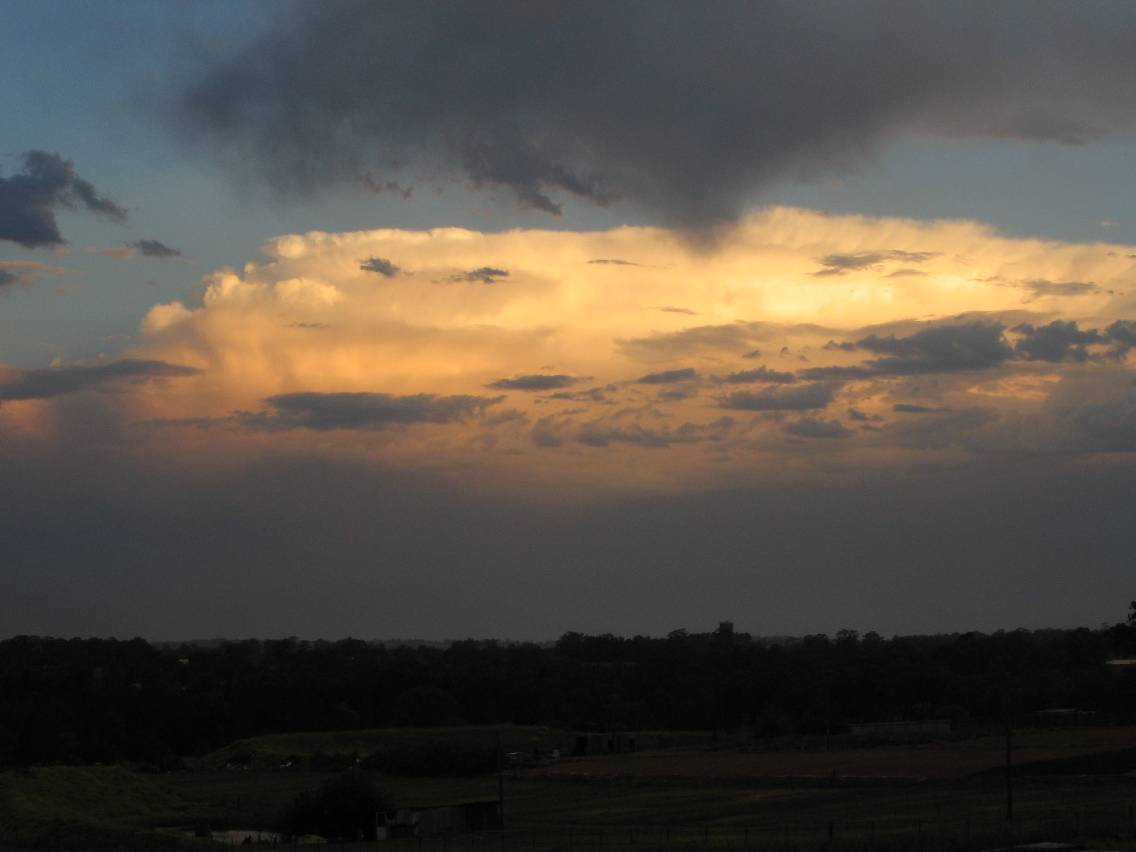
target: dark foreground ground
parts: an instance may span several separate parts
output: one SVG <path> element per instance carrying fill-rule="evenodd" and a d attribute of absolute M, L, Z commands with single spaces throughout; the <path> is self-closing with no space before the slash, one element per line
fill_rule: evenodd
<path fill-rule="evenodd" d="M 484 852 L 514 850 L 709 849 L 892 849 L 916 852 L 992 849 L 1039 841 L 1069 841 L 1083 848 L 1136 850 L 1136 728 L 1106 727 L 1016 731 L 1013 820 L 1007 820 L 1002 737 L 970 737 L 914 744 L 865 746 L 837 738 L 826 751 L 823 739 L 763 743 L 698 733 L 643 736 L 649 750 L 634 755 L 562 759 L 512 767 L 503 774 L 506 831 L 350 845 L 394 852 Z M 425 743 L 495 744 L 500 733 L 504 749 L 527 755 L 567 742 L 566 733 L 545 728 L 394 729 L 283 735 L 242 741 L 196 760 L 185 771 L 141 773 L 124 766 L 50 766 L 0 773 L 0 849 L 206 849 L 252 837 L 269 846 L 283 810 L 299 793 L 314 789 L 353 762 L 353 756 L 385 747 L 417 747 Z M 413 807 L 497 798 L 499 778 L 493 773 L 462 777 L 418 778 L 378 774 L 375 779 L 398 807 Z M 192 837 L 208 830 L 217 841 Z"/>

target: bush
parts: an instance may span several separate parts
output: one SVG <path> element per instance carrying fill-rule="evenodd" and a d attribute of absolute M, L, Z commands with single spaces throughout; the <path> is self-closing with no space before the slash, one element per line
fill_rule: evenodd
<path fill-rule="evenodd" d="M 281 821 L 281 828 L 284 833 L 293 836 L 313 834 L 332 840 L 376 840 L 376 819 L 378 812 L 389 808 L 389 797 L 377 787 L 367 774 L 357 771 L 350 771 L 334 778 L 313 792 L 300 793 L 286 809 Z"/>

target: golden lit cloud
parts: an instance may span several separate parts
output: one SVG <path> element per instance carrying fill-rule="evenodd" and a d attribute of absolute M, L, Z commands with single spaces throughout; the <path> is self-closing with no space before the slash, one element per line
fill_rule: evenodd
<path fill-rule="evenodd" d="M 150 440 L 174 444 L 242 445 L 370 458 L 410 465 L 493 467 L 510 476 L 673 485 L 721 475 L 771 475 L 804 465 L 865 462 L 1004 446 L 1006 423 L 1044 413 L 1054 390 L 1095 372 L 1123 373 L 1134 330 L 1124 323 L 1131 248 L 1007 238 L 971 221 L 923 222 L 774 209 L 748 219 L 710 245 L 695 245 L 678 232 L 628 226 L 604 232 L 520 231 L 489 233 L 450 229 L 286 235 L 267 243 L 259 260 L 205 277 L 200 305 L 173 303 L 151 307 L 130 357 L 201 372 L 119 388 L 116 395 L 133 422 L 153 424 Z M 1130 390 L 1116 379 L 1107 384 L 1119 398 Z"/>

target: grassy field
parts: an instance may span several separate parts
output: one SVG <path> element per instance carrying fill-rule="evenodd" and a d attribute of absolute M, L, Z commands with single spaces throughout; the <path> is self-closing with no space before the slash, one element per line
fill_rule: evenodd
<path fill-rule="evenodd" d="M 277 766 L 291 757 L 310 757 L 316 755 L 350 755 L 363 756 L 382 749 L 401 748 L 440 743 L 472 748 L 476 747 L 495 748 L 499 736 L 504 750 L 530 753 L 534 747 L 544 752 L 556 749 L 569 753 L 575 740 L 572 732 L 543 726 L 496 725 L 431 728 L 388 728 L 307 732 L 262 736 L 239 740 L 193 761 L 194 766 L 200 768 L 222 768 L 234 761 L 270 768 Z M 731 749 L 743 746 L 748 740 L 747 735 L 736 733 L 713 735 L 704 731 L 646 731 L 639 734 L 640 747 L 647 750 L 696 751 Z"/>
<path fill-rule="evenodd" d="M 76 849 L 99 848 L 148 849 L 191 847 L 198 845 L 180 837 L 156 835 L 151 828 L 191 821 L 197 812 L 196 804 L 161 786 L 156 776 L 140 774 L 121 767 L 76 767 L 55 766 L 34 768 L 26 772 L 0 772 L 0 848 Z"/>
<path fill-rule="evenodd" d="M 982 776 L 1003 760 L 1001 738 L 973 738 L 903 747 L 740 750 L 705 734 L 673 735 L 680 749 L 600 758 L 573 758 L 535 768 L 510 770 L 504 777 L 508 849 L 550 851 L 623 847 L 639 850 L 713 848 L 746 850 L 877 849 L 923 852 L 992 849 L 1016 840 L 1081 838 L 1111 849 L 1136 849 L 1130 840 L 1136 829 L 1136 775 L 1121 774 L 1136 756 L 1134 728 L 1017 731 L 1014 754 L 1022 775 L 1015 784 L 1015 823 L 1005 823 L 1004 787 L 997 774 Z M 269 829 L 296 794 L 316 788 L 333 774 L 299 767 L 279 768 L 285 757 L 317 754 L 365 754 L 378 749 L 442 741 L 476 745 L 495 744 L 498 728 L 457 728 L 334 732 L 265 737 L 242 741 L 196 761 L 189 771 L 147 776 L 121 767 L 39 767 L 27 773 L 0 773 L 0 849 L 139 849 L 202 846 L 173 828 Z M 413 807 L 497 798 L 498 778 L 493 774 L 464 778 L 376 777 L 395 805 Z M 385 843 L 384 852 L 499 852 L 500 836 Z M 544 728 L 500 728 L 505 750 L 527 751 L 566 743 L 566 733 Z M 1110 775 L 1029 774 L 1030 765 L 1049 768 L 1107 766 Z M 873 783 L 841 781 L 843 776 L 878 776 Z M 233 756 L 251 758 L 234 765 Z"/>

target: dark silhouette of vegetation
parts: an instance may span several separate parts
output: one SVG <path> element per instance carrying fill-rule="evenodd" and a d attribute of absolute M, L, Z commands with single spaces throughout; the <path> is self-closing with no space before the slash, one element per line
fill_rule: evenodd
<path fill-rule="evenodd" d="M 1136 711 L 1133 674 L 1105 664 L 1109 658 L 1136 656 L 1135 607 L 1124 623 L 1107 628 L 885 637 L 851 631 L 778 640 L 754 638 L 725 624 L 712 633 L 673 632 L 665 638 L 567 635 L 548 645 L 467 640 L 444 645 L 276 640 L 154 646 L 142 640 L 57 639 L 21 636 L 0 642 L 0 765 L 131 761 L 156 771 L 178 768 L 181 756 L 204 753 L 249 735 L 309 730 L 494 723 L 543 724 L 578 730 L 653 729 L 745 730 L 755 737 L 835 731 L 854 721 L 949 718 L 959 727 L 994 725 L 1001 720 L 1008 687 L 1017 713 L 1056 707 L 1092 709 L 1101 721 L 1131 721 Z M 483 763 L 482 755 L 435 754 L 437 772 L 462 774 Z M 385 771 L 398 771 L 399 755 L 390 753 L 370 758 Z"/>
<path fill-rule="evenodd" d="M 313 792 L 300 793 L 290 804 L 283 815 L 281 828 L 284 833 L 291 836 L 318 835 L 331 840 L 347 841 L 376 839 L 376 817 L 379 811 L 385 810 L 390 806 L 389 797 L 378 788 L 366 773 L 353 770 L 335 777 Z"/>
<path fill-rule="evenodd" d="M 363 767 L 391 775 L 428 777 L 435 776 L 452 776 L 461 777 L 485 774 L 495 771 L 498 767 L 499 756 L 496 749 L 462 745 L 454 743 L 437 742 L 375 751 L 362 761 Z"/>

